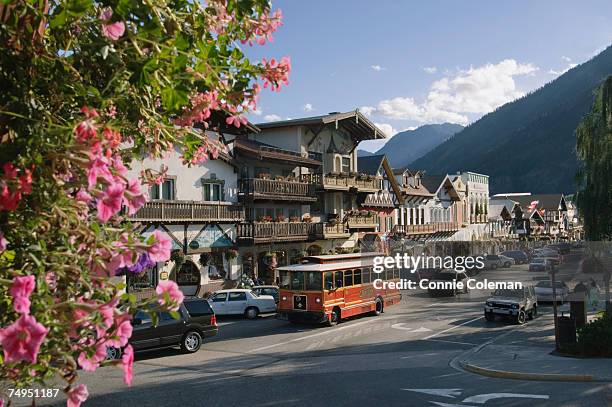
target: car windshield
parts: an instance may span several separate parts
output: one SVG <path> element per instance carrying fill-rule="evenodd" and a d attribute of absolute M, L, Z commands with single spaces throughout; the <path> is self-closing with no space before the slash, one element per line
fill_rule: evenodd
<path fill-rule="evenodd" d="M 516 290 L 510 289 L 499 289 L 494 291 L 493 296 L 500 297 L 514 297 L 519 298 L 523 297 L 523 290 L 521 289 L 514 289 Z"/>

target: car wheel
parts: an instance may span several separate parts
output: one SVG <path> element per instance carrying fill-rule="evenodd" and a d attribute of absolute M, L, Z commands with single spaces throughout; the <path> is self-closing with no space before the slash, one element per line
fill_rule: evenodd
<path fill-rule="evenodd" d="M 491 267 L 492 270 L 498 269 L 496 268 L 498 267 L 497 264 L 492 264 Z"/>
<path fill-rule="evenodd" d="M 181 348 L 183 352 L 192 353 L 196 352 L 200 349 L 202 342 L 202 337 L 198 332 L 194 331 L 188 331 L 183 337 L 181 343 Z"/>
<path fill-rule="evenodd" d="M 537 316 L 537 307 L 535 306 L 529 311 L 528 316 L 529 320 L 532 320 L 536 318 Z"/>
<path fill-rule="evenodd" d="M 525 323 L 526 319 L 526 314 L 524 310 L 520 310 L 517 315 L 516 318 L 516 323 L 519 325 L 521 325 Z"/>
<path fill-rule="evenodd" d="M 375 308 L 374 315 L 379 316 L 383 311 L 383 304 L 380 298 L 377 298 L 375 304 Z"/>
<path fill-rule="evenodd" d="M 120 348 L 112 347 L 107 347 L 106 351 L 107 353 L 106 360 L 117 360 L 121 358 L 122 354 L 122 352 Z"/>
<path fill-rule="evenodd" d="M 484 314 L 486 321 L 491 322 L 493 322 L 495 319 L 495 317 L 493 313 L 491 312 L 485 312 Z"/>
<path fill-rule="evenodd" d="M 258 317 L 259 311 L 256 307 L 250 307 L 245 310 L 245 316 L 249 319 L 254 319 Z"/>
<path fill-rule="evenodd" d="M 511 264 L 510 262 L 506 262 L 504 265 L 504 267 L 508 268 L 512 265 Z"/>

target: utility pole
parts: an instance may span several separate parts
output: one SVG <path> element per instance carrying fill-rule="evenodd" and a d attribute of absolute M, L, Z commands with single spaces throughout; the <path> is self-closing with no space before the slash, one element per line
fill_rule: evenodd
<path fill-rule="evenodd" d="M 556 272 L 554 264 L 550 272 L 552 289 L 553 303 L 553 315 L 554 321 L 555 343 L 555 350 L 558 351 L 560 350 L 559 341 L 559 335 L 558 326 L 557 313 L 556 290 Z"/>

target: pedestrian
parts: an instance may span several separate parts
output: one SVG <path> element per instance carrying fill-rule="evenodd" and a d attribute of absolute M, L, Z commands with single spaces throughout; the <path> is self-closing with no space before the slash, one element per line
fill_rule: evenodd
<path fill-rule="evenodd" d="M 598 310 L 599 302 L 599 289 L 594 279 L 592 278 L 591 277 L 590 283 L 590 287 L 588 295 L 589 297 L 589 307 L 594 311 Z"/>

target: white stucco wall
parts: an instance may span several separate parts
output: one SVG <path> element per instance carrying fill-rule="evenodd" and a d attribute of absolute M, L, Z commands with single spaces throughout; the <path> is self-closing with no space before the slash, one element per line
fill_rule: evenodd
<path fill-rule="evenodd" d="M 143 169 L 152 169 L 158 171 L 162 168 L 162 164 L 168 167 L 167 175 L 171 177 L 176 177 L 176 200 L 184 200 L 203 201 L 203 188 L 201 182 L 201 178 L 210 178 L 212 173 L 216 175 L 216 179 L 225 181 L 225 201 L 233 202 L 237 202 L 237 175 L 233 166 L 221 160 L 208 160 L 198 165 L 190 167 L 183 165 L 178 148 L 168 153 L 164 159 L 154 159 L 146 158 L 141 161 L 133 161 L 130 169 L 128 173 L 130 178 L 137 177 Z"/>

